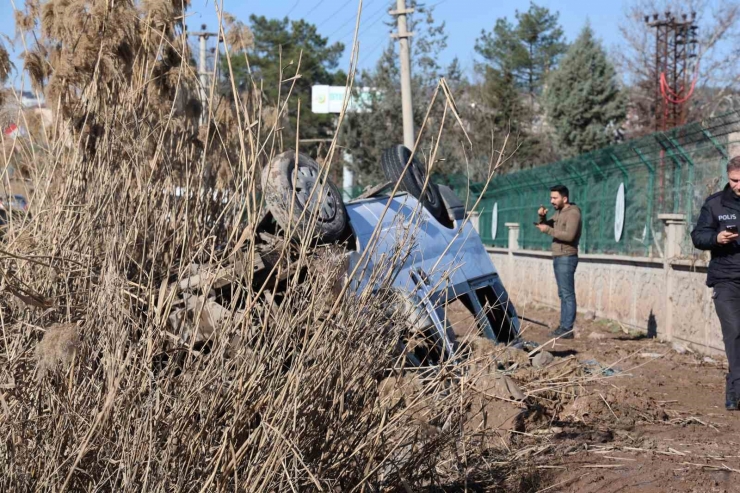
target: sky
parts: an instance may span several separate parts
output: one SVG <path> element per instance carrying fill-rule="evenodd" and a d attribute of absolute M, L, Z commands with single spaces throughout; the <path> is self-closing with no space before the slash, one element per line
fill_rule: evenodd
<path fill-rule="evenodd" d="M 525 11 L 529 6 L 529 1 L 473 0 L 427 0 L 426 6 L 434 6 L 435 20 L 445 22 L 448 36 L 448 45 L 440 60 L 444 66 L 457 56 L 467 74 L 471 74 L 475 58 L 474 45 L 482 30 L 490 31 L 498 17 L 508 17 L 513 20 L 516 10 Z M 287 16 L 292 19 L 304 19 L 317 25 L 318 31 L 332 42 L 341 40 L 347 47 L 339 66 L 346 71 L 349 66 L 350 52 L 358 0 L 275 0 L 256 2 L 241 0 L 223 0 L 223 9 L 247 23 L 250 14 L 263 15 L 269 18 L 281 18 Z M 620 40 L 618 25 L 623 16 L 625 2 L 602 2 L 590 0 L 539 0 L 538 4 L 558 12 L 568 41 L 573 41 L 588 20 L 607 48 L 615 46 Z M 374 66 L 389 38 L 389 27 L 384 23 L 390 20 L 387 0 L 364 0 L 362 20 L 360 27 L 360 69 Z M 206 24 L 210 30 L 216 29 L 218 22 L 213 0 L 193 0 L 186 23 L 191 31 L 199 30 L 201 24 Z M 23 0 L 0 0 L 0 33 L 12 40 L 16 37 L 13 17 L 13 3 L 19 9 L 23 4 Z M 17 41 L 12 50 L 16 67 L 22 67 L 19 57 L 23 47 Z M 11 82 L 15 87 L 20 87 L 20 81 L 17 77 Z M 0 38 L 6 45 L 8 39 Z"/>
<path fill-rule="evenodd" d="M 443 66 L 457 55 L 465 68 L 472 68 L 474 57 L 474 45 L 482 30 L 490 31 L 498 17 L 508 17 L 513 20 L 516 9 L 523 11 L 529 8 L 529 1 L 473 0 L 426 0 L 426 6 L 434 6 L 435 21 L 445 21 L 448 38 L 448 46 L 442 56 Z M 315 24 L 322 35 L 329 37 L 330 42 L 341 41 L 348 47 L 341 63 L 344 68 L 349 66 L 350 50 L 358 5 L 358 0 L 275 0 L 268 2 L 249 2 L 233 0 L 224 0 L 224 9 L 244 21 L 251 14 L 279 17 L 302 18 Z M 597 2 L 586 0 L 539 0 L 538 4 L 560 13 L 560 19 L 568 40 L 574 39 L 588 19 L 607 45 L 618 42 L 619 34 L 616 22 L 623 14 L 622 2 Z M 364 0 L 360 32 L 360 68 L 372 67 L 389 39 L 390 28 L 384 23 L 393 19 L 387 13 L 389 3 L 385 0 Z M 192 30 L 201 24 L 218 25 L 213 1 L 193 0 L 193 14 L 188 23 Z"/>

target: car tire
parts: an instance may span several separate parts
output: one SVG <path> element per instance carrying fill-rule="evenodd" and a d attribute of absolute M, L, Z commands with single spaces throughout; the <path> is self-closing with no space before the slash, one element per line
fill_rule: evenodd
<path fill-rule="evenodd" d="M 447 215 L 443 200 L 437 187 L 430 179 L 424 190 L 427 173 L 423 164 L 414 156 L 407 169 L 406 165 L 411 157 L 411 151 L 403 145 L 396 145 L 383 151 L 381 158 L 381 167 L 387 180 L 393 183 L 400 181 L 402 190 L 406 191 L 419 200 L 429 213 L 440 222 L 449 227 L 451 223 Z"/>
<path fill-rule="evenodd" d="M 314 160 L 307 156 L 290 150 L 276 156 L 262 172 L 262 185 L 265 202 L 272 215 L 280 227 L 286 231 L 293 227 L 293 238 L 298 238 L 309 232 L 323 242 L 334 242 L 342 239 L 348 226 L 348 215 L 340 192 L 328 177 L 323 177 L 323 184 L 321 167 Z M 311 216 L 316 214 L 315 227 L 312 231 L 308 231 L 313 222 Z M 291 215 L 291 203 L 293 203 L 293 210 Z M 321 187 L 312 192 L 317 187 Z"/>

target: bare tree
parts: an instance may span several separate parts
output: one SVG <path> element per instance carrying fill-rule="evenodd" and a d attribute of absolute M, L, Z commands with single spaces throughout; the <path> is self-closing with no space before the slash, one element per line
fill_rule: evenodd
<path fill-rule="evenodd" d="M 696 13 L 699 39 L 697 79 L 694 94 L 689 103 L 688 114 L 690 120 L 716 115 L 740 107 L 740 94 L 737 90 L 740 73 L 740 2 L 733 0 L 634 0 L 625 6 L 625 17 L 619 27 L 625 42 L 613 51 L 614 60 L 631 91 L 631 134 L 640 134 L 650 132 L 653 128 L 654 100 L 655 31 L 645 23 L 645 16 L 670 12 L 675 15 Z"/>

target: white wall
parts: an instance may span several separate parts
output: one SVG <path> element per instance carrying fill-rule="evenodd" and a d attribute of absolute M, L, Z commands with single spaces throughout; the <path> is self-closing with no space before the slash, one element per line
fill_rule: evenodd
<path fill-rule="evenodd" d="M 724 354 L 721 330 L 714 310 L 710 289 L 705 286 L 706 270 L 702 263 L 692 265 L 687 262 L 678 260 L 666 262 L 662 259 L 635 258 L 605 255 L 581 255 L 576 275 L 576 287 L 579 315 L 592 310 L 597 317 L 615 320 L 630 328 L 647 331 L 652 319 L 659 339 L 680 341 L 700 352 L 711 354 Z M 559 309 L 559 302 L 550 253 L 546 252 L 498 249 L 488 250 L 516 307 L 536 303 Z"/>

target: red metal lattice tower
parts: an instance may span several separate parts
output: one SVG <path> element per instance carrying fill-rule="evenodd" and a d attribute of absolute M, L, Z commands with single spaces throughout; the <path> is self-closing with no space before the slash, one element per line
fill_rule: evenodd
<path fill-rule="evenodd" d="M 696 83 L 698 62 L 697 52 L 698 48 L 696 16 L 694 11 L 690 17 L 684 13 L 678 18 L 667 11 L 662 19 L 657 13 L 644 18 L 649 27 L 655 28 L 655 64 L 653 74 L 654 87 L 655 131 L 664 131 L 685 124 L 687 119 L 687 104 Z"/>
<path fill-rule="evenodd" d="M 659 133 L 687 123 L 687 103 L 693 94 L 698 75 L 698 49 L 696 13 L 692 12 L 690 19 L 686 14 L 681 14 L 680 19 L 667 11 L 662 19 L 658 14 L 644 17 L 648 26 L 655 29 L 655 63 L 653 72 L 654 90 L 654 130 Z M 658 210 L 664 210 L 666 177 L 665 152 L 664 148 L 660 154 L 660 162 L 658 168 L 659 183 Z"/>

